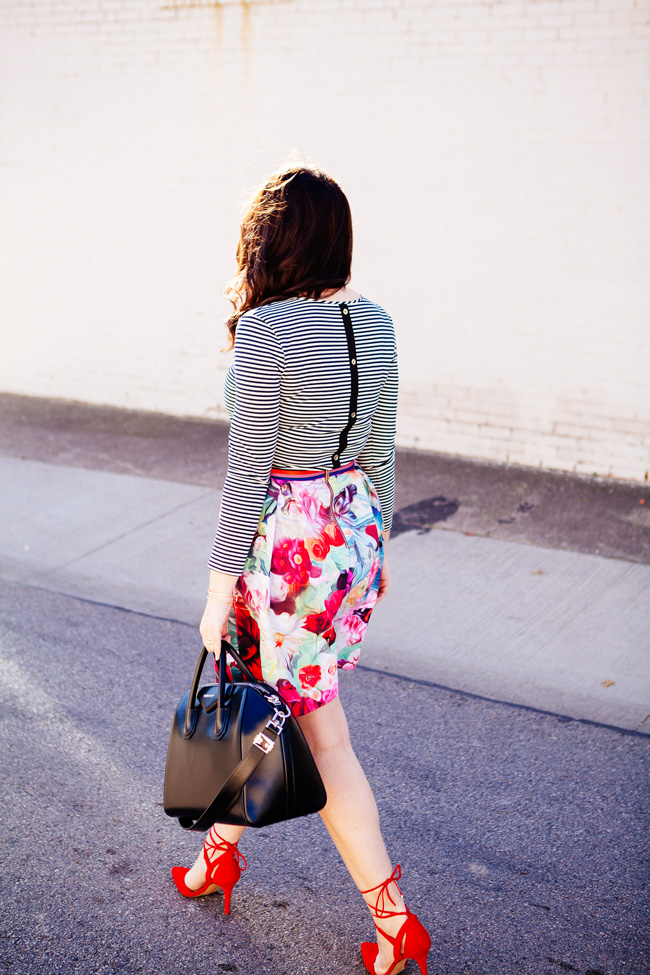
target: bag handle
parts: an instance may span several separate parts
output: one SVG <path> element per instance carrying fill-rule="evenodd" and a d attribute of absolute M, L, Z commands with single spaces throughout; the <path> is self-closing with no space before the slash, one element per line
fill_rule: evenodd
<path fill-rule="evenodd" d="M 185 716 L 183 732 L 183 738 L 191 737 L 195 728 L 199 705 L 197 699 L 199 684 L 203 668 L 209 652 L 204 646 L 201 651 L 192 679 Z M 227 680 L 226 659 L 226 653 L 230 653 L 241 670 L 250 682 L 265 687 L 253 674 L 247 665 L 229 643 L 222 639 L 221 644 L 221 652 L 219 660 L 218 691 L 218 708 L 224 708 L 224 697 Z"/>
<path fill-rule="evenodd" d="M 271 751 L 282 732 L 286 721 L 291 715 L 290 709 L 272 689 L 256 679 L 239 655 L 227 642 L 222 640 L 219 664 L 219 707 L 223 706 L 223 694 L 226 682 L 226 653 L 230 653 L 238 665 L 274 708 L 274 715 L 267 723 L 263 731 L 257 734 L 250 748 L 211 802 L 198 819 L 194 821 L 189 817 L 179 817 L 179 823 L 184 829 L 192 831 L 206 831 L 219 819 L 219 814 L 227 810 L 266 754 Z M 192 730 L 195 724 L 197 708 L 194 704 L 201 672 L 208 652 L 203 646 L 194 674 L 186 712 L 185 727 L 188 728 L 188 719 Z"/>

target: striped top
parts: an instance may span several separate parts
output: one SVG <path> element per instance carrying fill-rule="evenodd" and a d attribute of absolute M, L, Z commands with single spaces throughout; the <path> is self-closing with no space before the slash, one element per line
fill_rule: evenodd
<path fill-rule="evenodd" d="M 398 385 L 397 354 L 392 319 L 380 306 L 361 296 L 346 303 L 354 335 L 358 373 L 358 402 L 345 449 L 334 464 L 341 432 L 350 420 L 351 365 L 340 301 L 296 297 L 267 304 L 244 314 L 237 324 L 233 361 L 226 377 L 225 400 L 231 420 L 227 469 L 216 536 L 208 566 L 236 576 L 242 572 L 259 521 L 272 467 L 287 470 L 328 470 L 356 460 L 371 479 L 379 497 L 385 531 L 391 528 L 394 491 L 395 435 Z"/>

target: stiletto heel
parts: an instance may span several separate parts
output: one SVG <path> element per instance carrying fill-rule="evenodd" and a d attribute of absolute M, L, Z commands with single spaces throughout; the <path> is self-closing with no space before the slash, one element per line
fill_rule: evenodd
<path fill-rule="evenodd" d="M 234 884 L 230 885 L 225 885 L 222 887 L 224 895 L 224 912 L 227 916 L 230 912 L 230 906 L 232 891 Z"/>
<path fill-rule="evenodd" d="M 196 890 L 189 888 L 184 880 L 190 868 L 174 867 L 170 871 L 175 884 L 180 893 L 187 897 L 205 896 L 210 886 L 215 885 L 223 890 L 224 896 L 224 913 L 229 915 L 232 890 L 240 878 L 241 874 L 247 867 L 247 862 L 245 858 L 239 851 L 236 844 L 229 843 L 220 836 L 212 827 L 206 838 L 203 849 L 203 854 L 206 864 L 206 880 L 202 887 Z M 220 852 L 213 862 L 207 852 Z"/>
<path fill-rule="evenodd" d="M 413 959 L 419 967 L 422 975 L 427 975 L 427 954 L 420 956 L 418 956 Z"/>
<path fill-rule="evenodd" d="M 395 975 L 403 970 L 407 961 L 411 959 L 417 963 L 422 975 L 427 975 L 427 956 L 431 946 L 431 939 L 428 933 L 415 914 L 411 913 L 407 908 L 403 911 L 396 911 L 386 907 L 386 897 L 395 908 L 396 902 L 388 891 L 390 884 L 394 883 L 400 893 L 397 882 L 401 877 L 401 868 L 398 864 L 392 875 L 380 885 L 361 892 L 367 894 L 378 891 L 374 907 L 370 906 L 371 912 L 376 920 L 386 919 L 403 915 L 406 919 L 395 937 L 388 934 L 375 922 L 375 928 L 393 945 L 393 962 L 387 971 L 380 975 Z M 370 975 L 376 975 L 375 963 L 379 952 L 379 945 L 369 942 L 363 942 L 361 947 L 364 964 Z"/>

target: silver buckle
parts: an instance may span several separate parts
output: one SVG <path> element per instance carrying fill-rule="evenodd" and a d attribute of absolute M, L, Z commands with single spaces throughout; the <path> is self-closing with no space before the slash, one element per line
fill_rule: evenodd
<path fill-rule="evenodd" d="M 256 746 L 266 754 L 270 752 L 274 746 L 275 742 L 266 736 L 261 732 L 255 736 L 253 743 Z"/>
<path fill-rule="evenodd" d="M 279 736 L 282 732 L 284 727 L 285 717 L 276 713 L 276 715 L 268 721 L 266 727 L 276 731 Z"/>

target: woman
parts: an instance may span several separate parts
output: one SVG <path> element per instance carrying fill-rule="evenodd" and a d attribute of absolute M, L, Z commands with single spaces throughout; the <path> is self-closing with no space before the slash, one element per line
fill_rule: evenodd
<path fill-rule="evenodd" d="M 346 718 L 338 697 L 338 668 L 354 669 L 372 610 L 389 588 L 387 548 L 392 517 L 397 386 L 397 359 L 392 321 L 380 307 L 349 288 L 353 224 L 347 199 L 335 181 L 316 169 L 295 166 L 271 177 L 255 198 L 242 225 L 237 254 L 239 274 L 233 287 L 235 311 L 228 322 L 235 355 L 226 383 L 226 401 L 231 417 L 228 466 L 213 552 L 207 603 L 200 627 L 205 645 L 218 659 L 222 635 L 228 635 L 257 677 L 276 687 L 299 721 L 329 796 L 320 815 L 375 921 L 378 942 L 362 944 L 363 961 L 371 975 L 395 975 L 413 957 L 425 975 L 430 938 L 416 917 L 407 911 L 383 841 L 373 793 L 350 744 Z M 215 824 L 192 868 L 172 868 L 177 887 L 186 897 L 224 890 L 228 914 L 232 888 L 247 864 L 236 847 L 244 828 Z"/>

